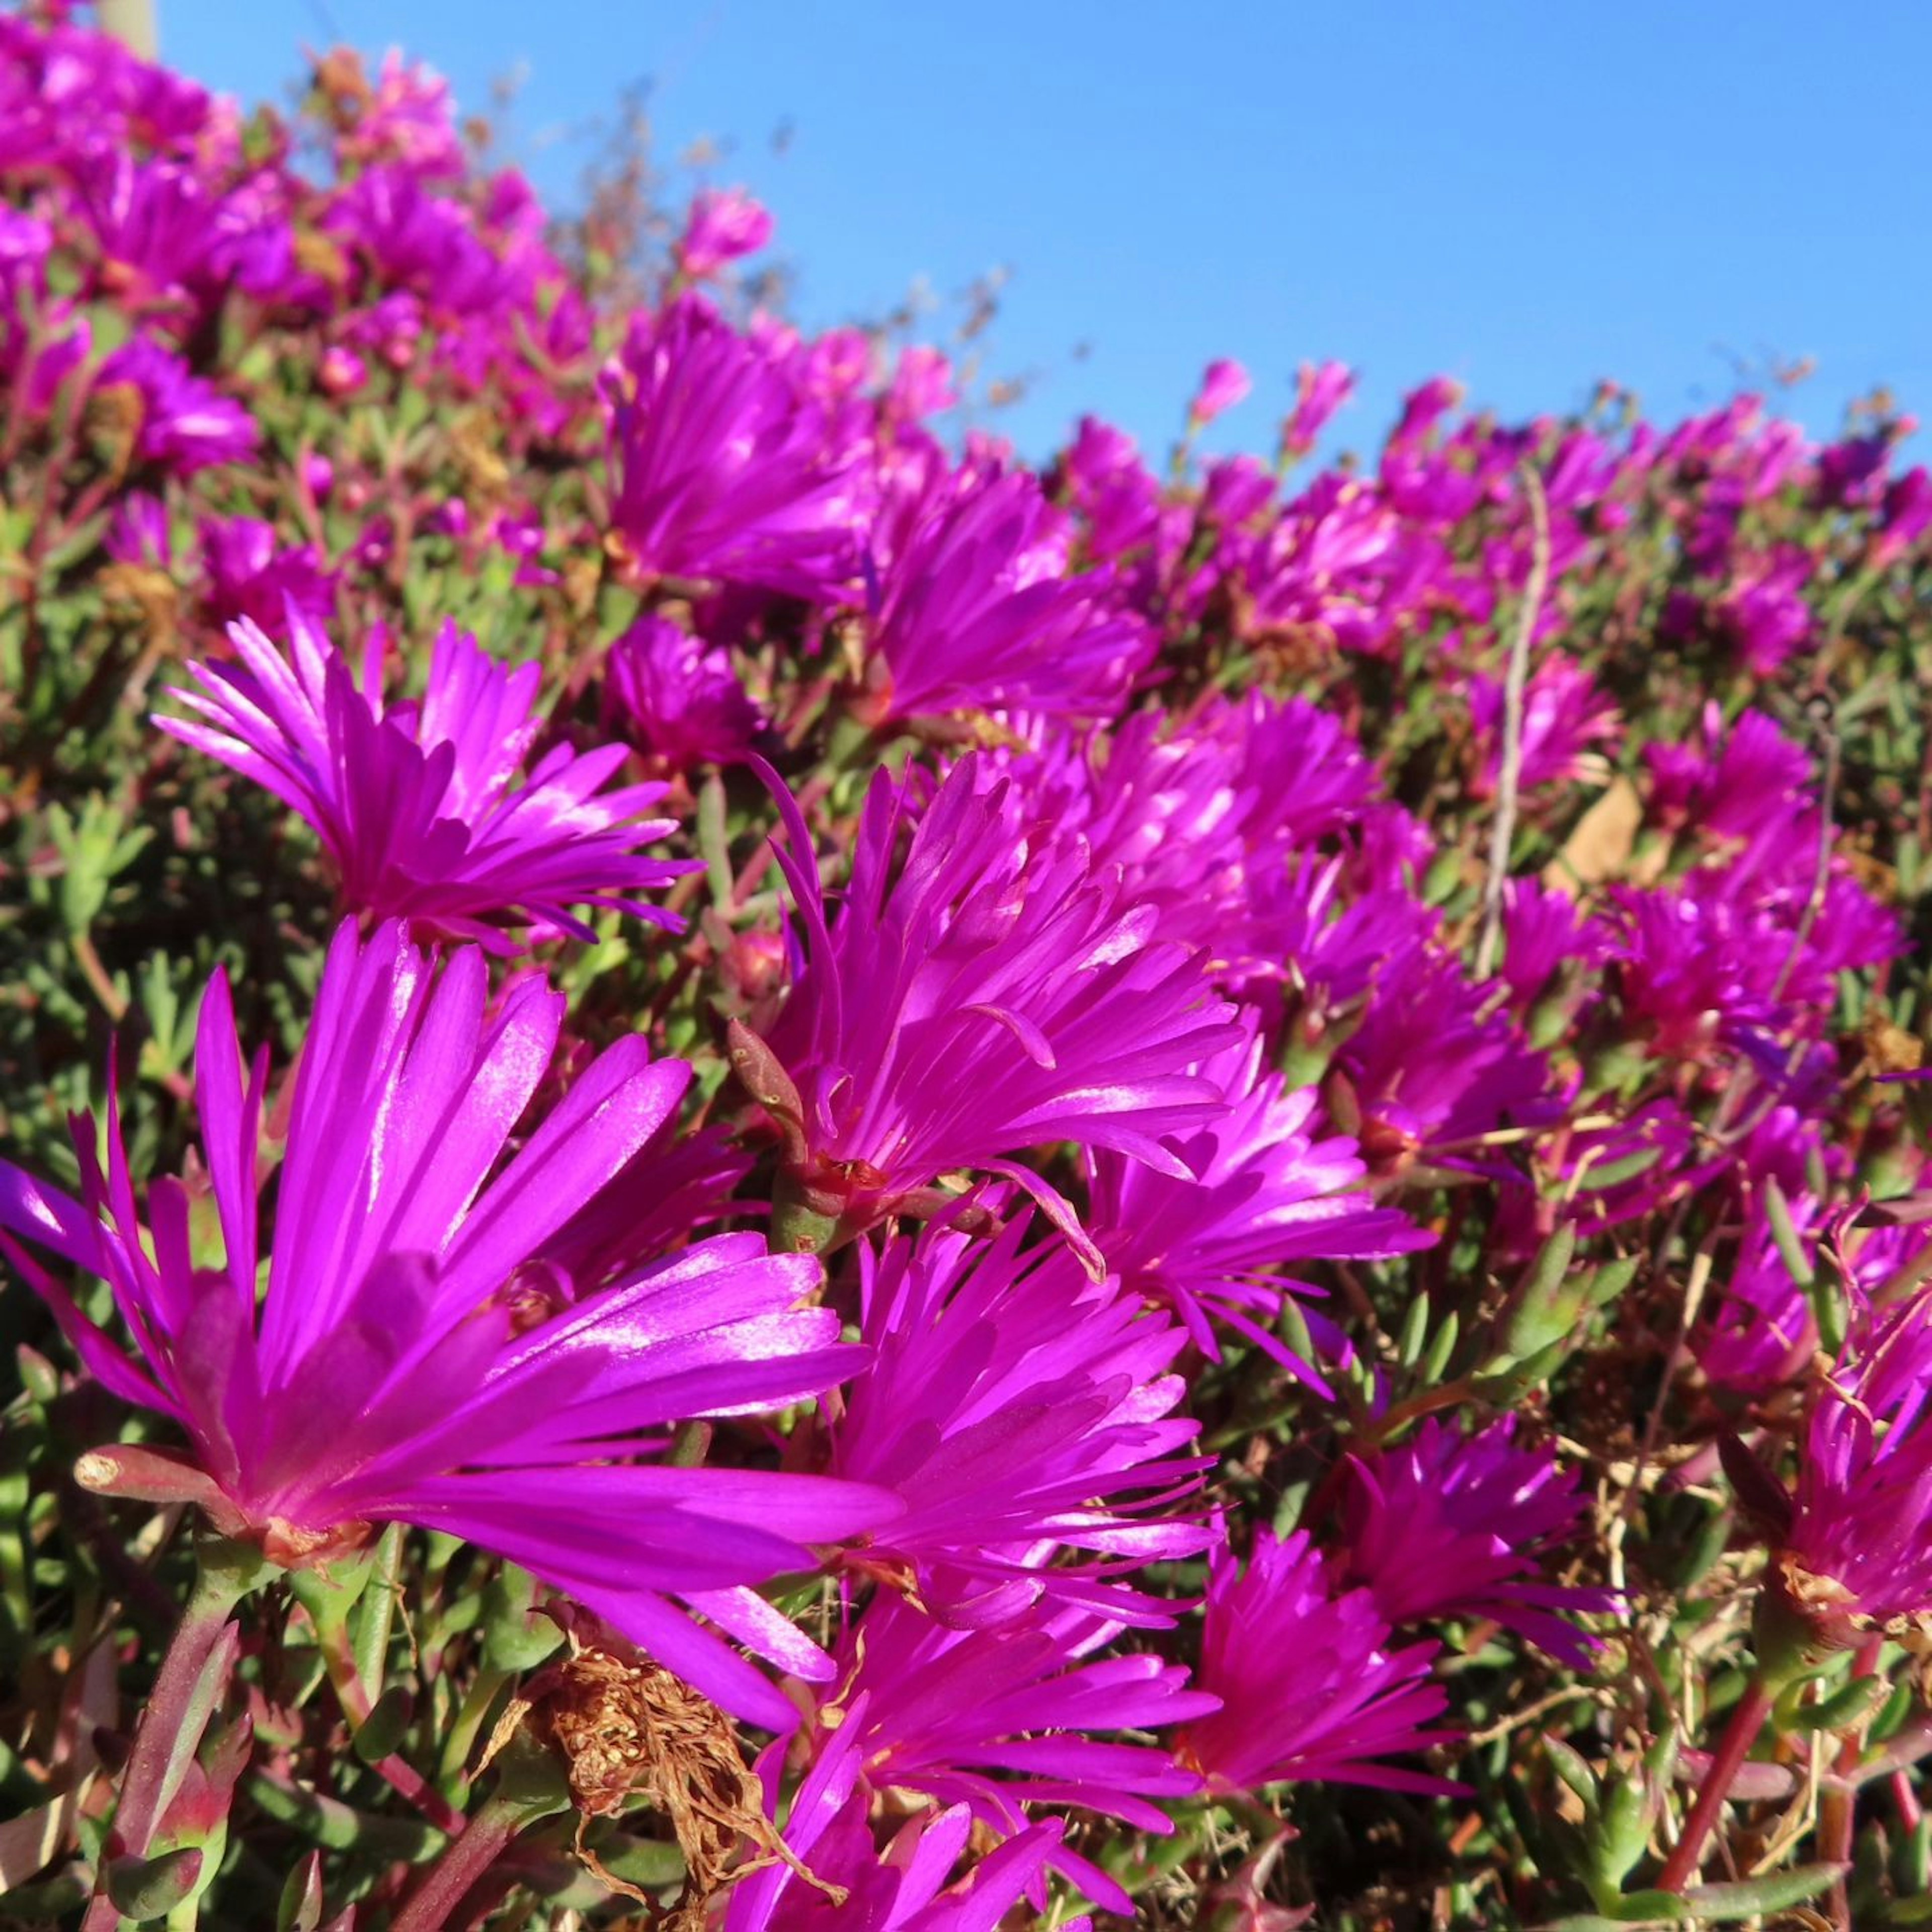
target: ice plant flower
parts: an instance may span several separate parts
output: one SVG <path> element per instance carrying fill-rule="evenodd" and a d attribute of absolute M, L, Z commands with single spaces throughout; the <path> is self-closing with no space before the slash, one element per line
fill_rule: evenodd
<path fill-rule="evenodd" d="M 607 711 L 649 753 L 680 771 L 701 764 L 741 762 L 751 753 L 765 728 L 765 720 L 746 692 L 724 650 L 710 647 L 664 618 L 647 615 L 632 625 L 612 646 L 604 674 Z"/>
<path fill-rule="evenodd" d="M 1811 1361 L 1819 1341 L 1814 1312 L 1804 1287 L 1792 1274 L 1763 1201 L 1754 1200 L 1732 1265 L 1719 1276 L 1720 1288 L 1707 1319 L 1693 1336 L 1692 1346 L 1700 1366 L 1713 1385 L 1756 1396 L 1802 1374 Z M 1801 1250 L 1808 1258 L 1816 1247 L 1820 1215 L 1816 1200 L 1801 1191 L 1787 1202 L 1786 1213 Z"/>
<path fill-rule="evenodd" d="M 1030 473 L 1016 472 L 955 482 L 925 513 L 893 559 L 872 631 L 866 685 L 854 708 L 869 724 L 965 710 L 1010 710 L 1090 718 L 1111 716 L 1154 652 L 1155 634 L 1137 615 L 1109 607 L 1102 579 L 1067 573 L 1065 526 Z"/>
<path fill-rule="evenodd" d="M 1269 886 L 1297 853 L 1358 821 L 1373 795 L 1374 771 L 1340 720 L 1302 700 L 1276 700 L 1257 691 L 1237 701 L 1216 697 L 1172 724 L 1157 711 L 1138 712 L 1104 735 L 1054 732 L 1036 746 L 1002 755 L 1036 815 L 1088 839 L 1099 864 L 1119 867 L 1126 891 L 1160 908 L 1162 936 L 1204 947 L 1215 965 L 1249 967 L 1280 955 L 1279 933 L 1261 915 Z M 1296 774 L 1293 786 L 1278 782 L 1283 770 Z"/>
<path fill-rule="evenodd" d="M 1346 364 L 1331 360 L 1317 365 L 1304 362 L 1298 370 L 1296 405 L 1282 428 L 1281 445 L 1283 454 L 1292 459 L 1306 456 L 1334 414 L 1348 400 L 1354 389 L 1354 375 Z"/>
<path fill-rule="evenodd" d="M 734 1054 L 754 1095 L 785 1133 L 790 1180 L 802 1205 L 846 1235 L 860 1231 L 959 1169 L 1005 1175 L 1033 1194 L 1099 1275 L 1104 1269 L 1065 1198 L 1010 1155 L 1057 1141 L 1108 1147 L 1179 1176 L 1186 1169 L 1163 1138 L 1203 1121 L 1220 1106 L 1220 1090 L 1192 1069 L 1228 1039 L 1228 1008 L 1210 998 L 1195 954 L 1155 938 L 1155 909 L 1126 898 L 1116 874 L 1096 868 L 1084 841 L 1060 834 L 1028 812 L 1016 787 L 972 753 L 946 772 L 922 811 L 916 805 L 919 777 L 878 773 L 868 790 L 843 904 L 831 920 L 802 814 L 772 775 L 790 849 L 778 854 L 802 928 L 791 986 L 767 1045 L 736 1030 Z"/>
<path fill-rule="evenodd" d="M 1245 399 L 1252 388 L 1248 370 L 1238 361 L 1221 358 L 1210 363 L 1204 373 L 1197 394 L 1190 406 L 1189 419 L 1191 426 L 1204 427 Z"/>
<path fill-rule="evenodd" d="M 1354 1141 L 1344 1136 L 1319 1136 L 1315 1088 L 1293 1089 L 1264 1064 L 1264 1038 L 1250 1019 L 1240 1038 L 1202 1064 L 1198 1071 L 1226 1094 L 1226 1111 L 1174 1143 L 1190 1174 L 1182 1178 L 1100 1150 L 1090 1155 L 1090 1234 L 1124 1286 L 1173 1310 L 1195 1345 L 1213 1360 L 1221 1358 L 1216 1320 L 1260 1347 L 1293 1374 L 1325 1394 L 1323 1381 L 1269 1326 L 1295 1283 L 1273 1272 L 1282 1265 L 1313 1258 L 1383 1258 L 1430 1245 L 1433 1238 L 1397 1209 L 1377 1207 L 1358 1187 L 1367 1172 Z M 1322 1322 L 1324 1338 L 1339 1346 L 1340 1334 Z"/>
<path fill-rule="evenodd" d="M 685 232 L 677 247 L 678 264 L 683 274 L 692 278 L 710 278 L 733 262 L 764 247 L 770 238 L 774 224 L 770 212 L 743 188 L 704 189 L 694 196 L 688 212 Z"/>
<path fill-rule="evenodd" d="M 1593 974 L 1612 952 L 1612 938 L 1603 923 L 1582 910 L 1568 896 L 1526 878 L 1510 880 L 1504 886 L 1502 929 L 1504 943 L 1499 973 L 1520 1006 L 1531 1007 L 1556 986 Z"/>
<path fill-rule="evenodd" d="M 822 1392 L 858 1364 L 832 1314 L 808 1306 L 817 1264 L 769 1254 L 759 1237 L 722 1236 L 575 1301 L 563 1276 L 530 1259 L 673 1114 L 691 1071 L 627 1037 L 592 1064 L 506 1164 L 498 1165 L 552 1058 L 566 1001 L 532 976 L 515 980 L 492 1012 L 482 952 L 461 948 L 441 970 L 392 922 L 363 944 L 346 924 L 332 946 L 294 1087 L 269 1252 L 262 1240 L 257 1148 L 268 1072 L 266 1053 L 244 1067 L 224 976 L 209 982 L 197 1029 L 195 1088 L 224 1258 L 218 1268 L 195 1264 L 187 1185 L 164 1178 L 138 1204 L 111 1087 L 102 1167 L 92 1120 L 75 1122 L 80 1199 L 0 1163 L 0 1243 L 47 1303 L 90 1371 L 116 1396 L 169 1418 L 188 1439 L 184 1453 L 114 1446 L 83 1460 L 82 1478 L 118 1492 L 196 1502 L 224 1534 L 254 1540 L 284 1566 L 310 1564 L 358 1548 L 380 1523 L 399 1520 L 477 1542 L 580 1599 L 719 1702 L 765 1722 L 788 1723 L 787 1706 L 752 1667 L 674 1606 L 674 1598 L 797 1669 L 816 1669 L 812 1647 L 744 1586 L 816 1563 L 807 1546 L 877 1526 L 898 1508 L 880 1492 L 829 1480 L 742 1470 L 674 1468 L 652 1461 L 682 1419 L 773 1409 Z M 107 1282 L 134 1348 L 127 1354 L 12 1238 L 26 1238 Z"/>
<path fill-rule="evenodd" d="M 685 295 L 653 319 L 639 316 L 604 387 L 610 414 L 610 458 L 614 476 L 609 546 L 640 576 L 714 579 L 807 598 L 828 598 L 856 572 L 855 535 L 866 496 L 854 446 L 839 433 L 831 410 L 802 392 L 778 352 L 746 339 L 696 295 Z"/>
<path fill-rule="evenodd" d="M 907 1578 L 923 1606 L 950 1624 L 1007 1622 L 1039 1605 L 1078 1604 L 1128 1624 L 1172 1623 L 1174 1607 L 1117 1580 L 1143 1563 L 1198 1555 L 1214 1540 L 1198 1515 L 1180 1514 L 1206 1462 L 1187 1454 L 1196 1426 L 1177 1409 L 1186 1384 L 1170 1370 L 1183 1336 L 1110 1281 L 1094 1283 L 1063 1241 L 1022 1250 L 1028 1223 L 1019 1217 L 988 1244 L 943 1226 L 860 1250 L 860 1338 L 873 1348 L 872 1364 L 850 1384 L 832 1427 L 830 1470 L 904 1497 L 906 1514 L 849 1556 L 854 1567 Z"/>
<path fill-rule="evenodd" d="M 1611 1592 L 1552 1586 L 1536 1580 L 1541 1553 L 1578 1530 L 1586 1508 L 1574 1472 L 1563 1469 L 1551 1448 L 1530 1448 L 1516 1442 L 1514 1418 L 1505 1418 L 1470 1436 L 1432 1418 L 1401 1445 L 1350 1460 L 1341 1574 L 1370 1589 L 1384 1618 L 1393 1626 L 1454 1616 L 1490 1618 L 1519 1633 L 1570 1670 L 1588 1670 L 1595 1642 L 1564 1619 L 1569 1614 L 1614 1612 L 1618 1600 Z"/>
<path fill-rule="evenodd" d="M 1918 1634 L 1932 1616 L 1932 1292 L 1924 1290 L 1886 1314 L 1865 1314 L 1817 1394 L 1809 1420 L 1790 1521 L 1778 1564 L 1790 1600 L 1826 1629 L 1851 1636 Z"/>
<path fill-rule="evenodd" d="M 319 624 L 327 616 L 334 593 L 332 580 L 313 545 L 281 547 L 272 526 L 257 518 L 237 518 L 205 520 L 198 531 L 205 578 L 204 608 L 208 620 L 223 626 L 244 617 L 263 627 L 278 625 L 291 603 Z"/>
<path fill-rule="evenodd" d="M 1525 693 L 1518 781 L 1524 793 L 1587 776 L 1600 777 L 1606 770 L 1600 748 L 1613 744 L 1621 731 L 1621 719 L 1612 699 L 1598 686 L 1587 669 L 1566 658 L 1547 658 L 1528 680 Z M 1480 760 L 1472 794 L 1481 799 L 1493 796 L 1500 781 L 1504 702 L 1504 686 L 1500 679 L 1480 675 L 1470 680 L 1468 693 Z"/>
<path fill-rule="evenodd" d="M 1049 1818 L 1007 1839 L 953 1882 L 974 1828 L 972 1811 L 964 1803 L 932 1808 L 899 1825 L 882 1852 L 868 1820 L 868 1794 L 862 1787 L 862 1751 L 869 1697 L 862 1693 L 809 1767 L 792 1798 L 782 1835 L 789 1849 L 821 1886 L 837 1886 L 846 1895 L 841 1904 L 802 1880 L 788 1865 L 776 1862 L 734 1886 L 722 1932 L 832 1932 L 854 1924 L 874 1932 L 988 1932 L 1024 1898 L 1038 1902 L 1038 1887 L 1048 1868 L 1058 1868 L 1080 1883 L 1094 1868 L 1064 1848 L 1065 1820 Z M 786 1749 L 782 1740 L 760 1760 L 768 1814 L 776 1822 Z M 1084 1917 L 1066 1922 L 1068 1932 L 1088 1932 Z"/>
<path fill-rule="evenodd" d="M 943 1804 L 964 1803 L 988 1829 L 1004 1836 L 1024 1828 L 1029 1803 L 1090 1810 L 1163 1834 L 1172 1826 L 1151 1800 L 1191 1796 L 1200 1781 L 1158 1748 L 1087 1734 L 1163 1727 L 1204 1715 L 1216 1700 L 1186 1688 L 1186 1670 L 1148 1653 L 1104 1654 L 1119 1626 L 1077 1610 L 1061 1610 L 1041 1621 L 976 1630 L 953 1629 L 923 1615 L 895 1593 L 880 1593 L 848 1629 L 838 1653 L 842 1669 L 836 1698 L 818 1714 L 819 1736 L 857 1735 L 866 1780 L 878 1791 L 892 1786 L 920 1792 Z"/>
<path fill-rule="evenodd" d="M 292 603 L 285 613 L 291 643 L 286 658 L 256 626 L 244 620 L 229 629 L 241 664 L 188 666 L 200 689 L 174 691 L 197 718 L 157 717 L 160 728 L 263 785 L 313 826 L 339 874 L 344 902 L 379 918 L 398 917 L 508 950 L 502 925 L 540 922 L 589 940 L 596 934 L 571 908 L 578 904 L 620 909 L 672 931 L 682 922 L 637 896 L 670 884 L 694 864 L 646 856 L 639 848 L 675 829 L 674 821 L 643 816 L 664 794 L 661 783 L 602 788 L 628 754 L 621 744 L 580 753 L 558 744 L 518 775 L 542 726 L 534 706 L 543 674 L 535 663 L 512 670 L 490 660 L 472 638 L 447 622 L 436 640 L 422 700 L 384 703 L 378 657 L 372 651 L 360 686 L 310 616 Z"/>
<path fill-rule="evenodd" d="M 1246 1568 L 1226 1549 L 1214 1561 L 1205 1601 L 1199 1686 L 1220 1702 L 1214 1713 L 1189 1723 L 1178 1742 L 1180 1761 L 1200 1771 L 1212 1790 L 1248 1790 L 1272 1783 L 1333 1781 L 1428 1793 L 1457 1789 L 1444 1780 L 1378 1762 L 1450 1740 L 1453 1732 L 1430 1727 L 1447 1706 L 1447 1694 L 1430 1677 L 1438 1646 L 1431 1640 L 1392 1648 L 1390 1628 L 1368 1589 L 1342 1587 L 1304 1530 L 1282 1540 L 1260 1529 Z"/>
<path fill-rule="evenodd" d="M 185 478 L 206 467 L 249 460 L 260 448 L 260 434 L 257 424 L 242 406 L 191 371 L 186 363 L 146 334 L 137 334 L 105 359 L 94 379 L 94 396 L 102 401 L 122 393 L 132 398 L 133 454 L 136 459 Z"/>

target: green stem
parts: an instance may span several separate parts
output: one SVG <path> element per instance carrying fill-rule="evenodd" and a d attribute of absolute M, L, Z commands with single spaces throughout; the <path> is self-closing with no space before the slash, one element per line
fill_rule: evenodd
<path fill-rule="evenodd" d="M 374 1702 L 358 1671 L 345 1618 L 332 1615 L 315 1618 L 319 1649 L 338 1700 L 352 1729 L 359 1730 L 372 1714 Z M 463 1830 L 462 1818 L 430 1783 L 398 1754 L 392 1753 L 369 1766 L 441 1832 L 451 1832 Z"/>

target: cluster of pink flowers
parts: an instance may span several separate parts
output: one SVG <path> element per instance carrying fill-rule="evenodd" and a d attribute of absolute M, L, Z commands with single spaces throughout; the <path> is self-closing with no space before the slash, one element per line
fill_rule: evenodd
<path fill-rule="evenodd" d="M 68 21 L 0 18 L 0 463 L 43 479 L 31 554 L 146 628 L 127 715 L 134 805 L 172 840 L 163 886 L 210 909 L 190 1087 L 111 1063 L 100 1114 L 0 1165 L 0 1244 L 88 1378 L 148 1423 L 83 1466 L 102 1494 L 180 1504 L 298 1576 L 355 1562 L 390 1523 L 442 1534 L 520 1567 L 770 1743 L 755 1775 L 784 1847 L 710 1904 L 724 1928 L 854 1924 L 963 1929 L 1057 1894 L 1126 1916 L 1150 1881 L 1121 1849 L 1229 1802 L 1249 1826 L 1292 1786 L 1455 1793 L 1465 1673 L 1500 1642 L 1523 1668 L 1588 1674 L 1634 1587 L 1599 1547 L 1596 1486 L 1655 1446 L 1565 1422 L 1551 1396 L 1628 1257 L 1697 1242 L 1699 1297 L 1666 1360 L 1708 1444 L 1804 1418 L 1771 1540 L 1786 1597 L 1855 1636 L 1932 1612 L 1931 1372 L 1912 1090 L 1875 1002 L 1908 941 L 1896 891 L 1837 806 L 1846 724 L 1809 722 L 1778 679 L 1828 676 L 1851 586 L 1902 584 L 1925 555 L 1932 485 L 1892 466 L 1896 422 L 1821 449 L 1748 398 L 1666 432 L 1616 412 L 1504 427 L 1434 382 L 1412 395 L 1376 465 L 1292 479 L 1352 387 L 1341 364 L 1304 365 L 1272 466 L 1243 457 L 1159 477 L 1120 434 L 1091 419 L 1039 471 L 989 436 L 942 434 L 956 381 L 944 356 L 845 329 L 812 338 L 747 303 L 734 265 L 770 242 L 771 218 L 740 190 L 702 191 L 642 304 L 616 306 L 554 248 L 526 183 L 473 169 L 433 76 L 331 56 L 316 78 L 329 164 L 305 174 L 295 140 Z M 1247 372 L 1214 364 L 1186 429 L 1253 403 Z M 263 893 L 286 907 L 271 946 L 308 961 L 270 988 L 260 970 Z M 215 836 L 248 881 L 194 864 Z"/>

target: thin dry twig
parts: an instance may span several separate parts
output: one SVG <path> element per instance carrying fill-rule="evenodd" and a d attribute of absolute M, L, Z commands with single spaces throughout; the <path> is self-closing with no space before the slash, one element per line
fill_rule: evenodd
<path fill-rule="evenodd" d="M 1496 812 L 1492 827 L 1484 894 L 1484 922 L 1474 965 L 1478 980 L 1486 979 L 1492 970 L 1500 938 L 1504 896 L 1518 808 L 1526 691 L 1531 642 L 1547 590 L 1551 560 L 1550 536 L 1546 497 L 1540 476 L 1526 460 L 1518 468 L 1531 512 L 1533 537 L 1532 563 L 1506 670 L 1503 741 Z"/>

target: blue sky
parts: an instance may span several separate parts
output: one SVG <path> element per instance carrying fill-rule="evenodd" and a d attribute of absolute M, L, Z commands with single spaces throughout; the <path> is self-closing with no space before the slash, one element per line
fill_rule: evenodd
<path fill-rule="evenodd" d="M 1230 354 L 1254 373 L 1255 395 L 1216 430 L 1222 446 L 1270 446 L 1299 361 L 1340 356 L 1362 371 L 1362 394 L 1339 426 L 1344 443 L 1372 446 L 1406 388 L 1441 370 L 1513 416 L 1580 405 L 1600 376 L 1634 386 L 1658 416 L 1708 406 L 1774 362 L 1810 356 L 1819 370 L 1782 404 L 1816 432 L 1831 430 L 1847 399 L 1884 380 L 1908 407 L 1932 413 L 1932 173 L 1924 164 L 1924 76 L 1932 71 L 1932 6 L 1900 0 L 1838 10 L 1796 0 L 1550 3 L 1551 0 L 1348 0 L 1318 8 L 1286 0 L 1183 7 L 1178 0 L 978 0 L 969 8 L 913 0 L 158 0 L 164 58 L 244 100 L 281 97 L 304 44 L 400 45 L 448 74 L 464 105 L 484 106 L 493 76 L 524 71 L 515 124 L 521 158 L 552 202 L 568 198 L 622 88 L 646 80 L 661 152 L 668 158 L 706 136 L 727 147 L 711 178 L 748 184 L 776 214 L 778 251 L 796 272 L 798 319 L 813 326 L 881 314 L 919 277 L 944 294 L 1000 266 L 1010 271 L 991 362 L 1034 381 L 999 425 L 1036 456 L 1090 410 L 1163 449 L 1205 362 Z"/>

